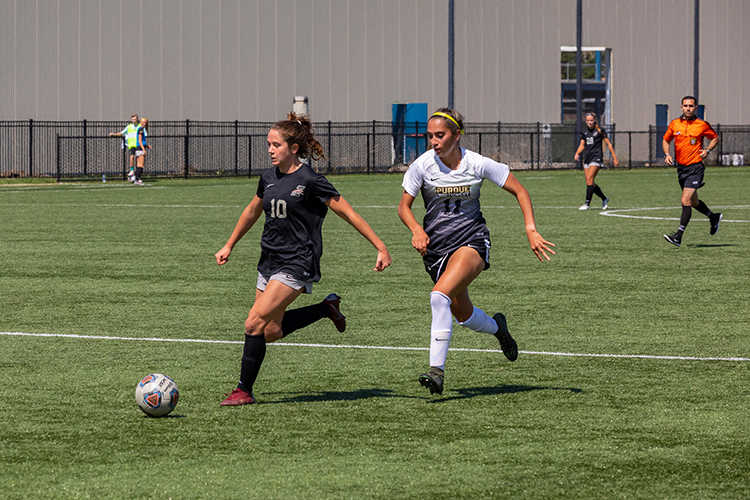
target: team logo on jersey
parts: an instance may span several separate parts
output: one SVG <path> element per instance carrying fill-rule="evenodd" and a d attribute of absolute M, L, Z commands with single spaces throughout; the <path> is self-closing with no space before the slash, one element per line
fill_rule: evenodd
<path fill-rule="evenodd" d="M 450 197 L 471 197 L 471 185 L 464 185 L 462 186 L 439 186 L 435 187 L 435 192 L 437 196 L 441 198 Z"/>
<path fill-rule="evenodd" d="M 681 135 L 681 132 L 675 132 L 674 135 Z"/>
<path fill-rule="evenodd" d="M 304 196 L 304 192 L 305 186 L 303 185 L 298 185 L 296 189 L 291 192 L 291 196 L 300 197 Z"/>

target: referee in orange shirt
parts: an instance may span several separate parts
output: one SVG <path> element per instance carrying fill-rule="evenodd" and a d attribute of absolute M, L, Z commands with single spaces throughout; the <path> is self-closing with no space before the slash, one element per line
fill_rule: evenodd
<path fill-rule="evenodd" d="M 685 96 L 681 102 L 682 116 L 672 121 L 663 137 L 663 150 L 665 154 L 665 160 L 668 165 L 677 165 L 678 180 L 682 191 L 681 203 L 682 207 L 680 222 L 677 232 L 672 235 L 665 234 L 664 238 L 670 243 L 678 247 L 681 245 L 682 236 L 690 220 L 693 208 L 708 217 L 710 221 L 710 234 L 714 235 L 718 230 L 723 214 L 712 212 L 706 204 L 698 198 L 697 190 L 705 184 L 703 180 L 705 168 L 703 161 L 719 142 L 718 136 L 709 123 L 702 120 L 695 115 L 697 100 L 694 96 Z M 671 139 L 675 139 L 675 159 L 669 152 Z M 708 147 L 703 148 L 703 138 L 709 139 Z"/>

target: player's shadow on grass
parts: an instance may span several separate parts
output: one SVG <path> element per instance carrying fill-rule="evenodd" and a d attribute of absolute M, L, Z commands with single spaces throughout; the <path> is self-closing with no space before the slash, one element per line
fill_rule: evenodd
<path fill-rule="evenodd" d="M 738 245 L 732 244 L 686 244 L 688 245 L 683 245 L 690 248 L 706 248 L 727 247 L 733 247 Z"/>
<path fill-rule="evenodd" d="M 479 387 L 461 388 L 450 391 L 459 394 L 455 396 L 449 396 L 438 399 L 433 399 L 428 402 L 433 403 L 440 403 L 448 401 L 472 398 L 481 396 L 485 396 L 509 394 L 539 390 L 558 390 L 569 391 L 575 393 L 580 393 L 584 390 L 577 388 L 547 387 L 530 386 L 508 385 L 493 387 Z"/>
<path fill-rule="evenodd" d="M 269 395 L 276 394 L 288 394 L 275 401 L 260 401 L 264 404 L 283 403 L 329 402 L 334 401 L 351 401 L 378 398 L 403 398 L 416 399 L 416 397 L 399 394 L 391 390 L 374 388 L 369 389 L 360 389 L 352 391 L 330 391 L 303 393 L 296 393 L 292 395 L 288 393 L 268 393 Z"/>

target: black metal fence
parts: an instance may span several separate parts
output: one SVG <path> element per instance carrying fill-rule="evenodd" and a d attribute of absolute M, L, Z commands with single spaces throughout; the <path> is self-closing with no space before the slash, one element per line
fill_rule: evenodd
<path fill-rule="evenodd" d="M 28 120 L 24 121 L 0 121 L 0 177 L 53 177 L 59 180 L 82 179 L 101 179 L 102 175 L 123 179 L 129 167 L 129 154 L 121 138 L 108 137 L 110 132 L 119 132 L 126 124 L 122 122 L 98 121 L 52 122 Z M 148 142 L 153 148 L 147 153 L 146 172 L 149 177 L 255 176 L 270 166 L 266 143 L 270 122 L 198 122 L 188 121 L 150 121 Z M 424 123 L 407 123 L 396 127 L 390 122 L 318 122 L 314 124 L 316 136 L 325 150 L 327 159 L 316 162 L 313 168 L 326 173 L 366 173 L 399 172 L 428 148 Z M 461 145 L 511 166 L 512 170 L 568 169 L 577 167 L 572 158 L 579 141 L 572 125 L 549 124 L 469 123 Z M 662 132 L 653 127 L 646 131 L 620 131 L 613 126 L 607 128 L 622 168 L 664 166 L 661 142 Z M 708 165 L 742 165 L 750 163 L 750 126 L 716 126 L 720 139 L 719 147 L 706 159 Z"/>

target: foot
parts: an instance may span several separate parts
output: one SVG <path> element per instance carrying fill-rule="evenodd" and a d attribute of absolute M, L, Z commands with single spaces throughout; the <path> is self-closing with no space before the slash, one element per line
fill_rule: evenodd
<path fill-rule="evenodd" d="M 681 237 L 679 237 L 676 232 L 674 235 L 669 235 L 665 234 L 663 235 L 666 240 L 670 243 L 678 247 L 682 246 L 681 245 Z"/>
<path fill-rule="evenodd" d="M 134 185 L 143 186 L 144 184 L 142 180 L 138 179 L 139 180 L 134 180 Z"/>
<path fill-rule="evenodd" d="M 588 203 L 585 203 L 579 207 L 579 210 L 589 210 L 589 208 L 590 208 Z"/>
<path fill-rule="evenodd" d="M 235 388 L 228 396 L 225 400 L 220 403 L 221 406 L 235 406 L 246 405 L 255 403 L 255 399 L 253 395 L 239 388 Z"/>
<path fill-rule="evenodd" d="M 602 202 L 602 210 L 606 210 L 608 206 L 609 198 L 605 196 L 604 200 Z"/>
<path fill-rule="evenodd" d="M 517 343 L 511 336 L 508 330 L 506 318 L 502 313 L 496 313 L 493 317 L 499 328 L 495 335 L 499 342 L 504 355 L 511 361 L 515 361 L 517 359 L 518 355 Z"/>
<path fill-rule="evenodd" d="M 712 214 L 709 219 L 710 219 L 710 235 L 715 235 L 719 228 L 719 225 L 723 217 L 723 213 L 712 213 Z"/>
<path fill-rule="evenodd" d="M 421 385 L 429 389 L 431 394 L 437 394 L 441 395 L 443 391 L 444 379 L 444 372 L 442 369 L 435 367 L 431 367 L 429 372 L 419 376 L 419 381 Z"/>
<path fill-rule="evenodd" d="M 327 305 L 330 311 L 329 317 L 333 322 L 339 332 L 344 332 L 346 328 L 346 317 L 340 312 L 340 303 L 341 297 L 334 293 L 327 296 L 322 302 Z"/>

